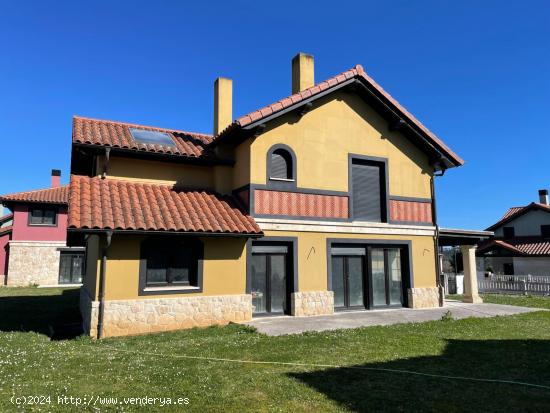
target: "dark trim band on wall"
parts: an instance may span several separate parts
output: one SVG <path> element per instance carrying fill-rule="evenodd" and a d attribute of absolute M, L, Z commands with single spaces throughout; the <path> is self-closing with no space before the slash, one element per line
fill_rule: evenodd
<path fill-rule="evenodd" d="M 359 239 L 337 238 L 327 238 L 326 243 L 327 267 L 327 291 L 332 291 L 332 259 L 331 248 L 332 244 L 353 244 L 364 247 L 371 246 L 381 247 L 385 246 L 402 246 L 407 249 L 408 261 L 408 276 L 409 288 L 414 288 L 413 258 L 412 249 L 412 241 L 408 240 L 394 240 L 372 239 Z M 404 300 L 406 300 L 406 295 L 404 295 Z"/>
<path fill-rule="evenodd" d="M 263 237 L 259 240 L 248 240 L 246 244 L 246 294 L 251 294 L 252 273 L 251 271 L 252 243 L 285 243 L 291 245 L 291 250 L 289 255 L 292 254 L 292 268 L 293 274 L 292 289 L 291 293 L 298 292 L 299 290 L 298 267 L 298 237 L 288 237 L 266 236 L 268 237 Z"/>
<path fill-rule="evenodd" d="M 399 201 L 412 202 L 431 203 L 433 199 L 429 198 L 411 197 L 402 196 L 390 195 L 389 198 L 391 200 Z"/>
<path fill-rule="evenodd" d="M 435 225 L 434 224 L 429 222 L 411 221 L 403 221 L 391 220 L 390 219 L 389 224 L 398 225 L 403 225 L 422 226 L 428 226 L 432 227 Z"/>

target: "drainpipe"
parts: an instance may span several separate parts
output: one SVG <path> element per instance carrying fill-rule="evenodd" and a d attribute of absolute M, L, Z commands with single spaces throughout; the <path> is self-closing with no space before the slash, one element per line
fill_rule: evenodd
<path fill-rule="evenodd" d="M 112 231 L 106 231 L 106 242 L 102 250 L 101 265 L 100 269 L 99 292 L 99 308 L 97 330 L 97 339 L 101 339 L 103 335 L 104 307 L 105 307 L 105 288 L 106 272 L 107 256 L 108 248 L 110 247 L 112 238 Z"/>
<path fill-rule="evenodd" d="M 103 165 L 103 169 L 102 173 L 101 178 L 104 179 L 107 177 L 109 171 L 110 153 L 111 148 L 110 147 L 106 147 L 108 148 L 105 148 L 105 161 Z"/>
<path fill-rule="evenodd" d="M 443 168 L 439 174 L 434 169 L 434 173 L 430 180 L 431 191 L 432 199 L 432 220 L 435 227 L 434 243 L 435 257 L 436 279 L 436 285 L 439 291 L 439 306 L 443 308 L 444 302 L 444 292 L 443 288 L 441 284 L 440 276 L 442 269 L 440 264 L 439 253 L 439 226 L 437 220 L 436 198 L 435 187 L 435 177 L 440 177 L 445 174 L 446 168 Z"/>

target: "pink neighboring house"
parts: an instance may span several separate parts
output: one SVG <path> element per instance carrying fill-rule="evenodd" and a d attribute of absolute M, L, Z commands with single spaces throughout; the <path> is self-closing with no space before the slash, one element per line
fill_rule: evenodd
<path fill-rule="evenodd" d="M 79 284 L 83 273 L 84 261 L 84 253 L 83 248 L 74 247 L 70 248 L 66 246 L 67 228 L 67 213 L 69 185 L 61 186 L 60 181 L 61 171 L 52 169 L 52 179 L 50 188 L 21 192 L 0 196 L 0 202 L 12 213 L 0 218 L 0 281 L 9 286 L 26 285 L 44 285 Z"/>

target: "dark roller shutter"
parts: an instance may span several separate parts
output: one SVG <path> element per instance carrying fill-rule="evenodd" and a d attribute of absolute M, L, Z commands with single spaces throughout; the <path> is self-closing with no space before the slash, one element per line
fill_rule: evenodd
<path fill-rule="evenodd" d="M 382 222 L 381 203 L 382 199 L 381 188 L 381 167 L 377 165 L 358 163 L 352 163 L 352 179 L 353 201 L 353 215 L 355 220 L 369 221 L 374 222 Z"/>
<path fill-rule="evenodd" d="M 271 158 L 271 166 L 270 177 L 272 178 L 287 179 L 291 179 L 290 173 L 290 166 L 289 164 L 290 158 L 287 154 L 279 150 L 277 150 L 272 153 Z"/>

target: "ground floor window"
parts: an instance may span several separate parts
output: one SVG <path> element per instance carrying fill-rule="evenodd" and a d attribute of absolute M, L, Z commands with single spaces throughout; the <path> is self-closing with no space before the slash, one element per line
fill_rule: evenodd
<path fill-rule="evenodd" d="M 59 284 L 78 284 L 82 282 L 82 277 L 84 273 L 84 253 L 80 252 L 60 252 L 60 259 Z"/>
<path fill-rule="evenodd" d="M 410 287 L 409 277 L 405 277 L 409 267 L 407 246 L 393 245 L 366 245 L 332 244 L 329 252 L 330 262 L 329 287 L 334 293 L 334 304 L 336 309 L 370 308 L 397 306 L 406 306 L 406 289 Z"/>
<path fill-rule="evenodd" d="M 200 287 L 203 252 L 203 244 L 197 239 L 177 239 L 173 236 L 168 239 L 164 238 L 151 238 L 141 243 L 140 290 L 146 290 L 147 288 Z"/>

